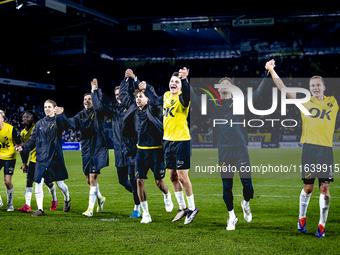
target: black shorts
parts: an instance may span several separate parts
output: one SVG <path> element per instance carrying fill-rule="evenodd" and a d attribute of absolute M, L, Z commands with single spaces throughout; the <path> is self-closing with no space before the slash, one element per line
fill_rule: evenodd
<path fill-rule="evenodd" d="M 329 147 L 311 144 L 303 144 L 302 159 L 302 179 L 304 182 L 304 184 L 314 184 L 315 179 L 318 178 L 320 183 L 326 183 L 333 182 L 334 172 L 334 168 L 333 151 L 332 147 Z"/>
<path fill-rule="evenodd" d="M 222 178 L 225 179 L 233 178 L 235 172 L 239 173 L 240 178 L 251 178 L 251 172 L 249 155 L 247 146 L 240 146 L 236 147 L 223 147 L 218 148 L 219 164 L 221 168 L 220 173 Z"/>
<path fill-rule="evenodd" d="M 149 169 L 151 169 L 152 170 L 154 174 L 155 180 L 160 180 L 164 178 L 165 176 L 165 168 L 163 150 L 162 148 L 158 149 L 137 149 L 135 165 L 135 175 L 136 179 L 147 179 L 147 174 Z"/>
<path fill-rule="evenodd" d="M 34 176 L 36 163 L 35 162 L 31 162 L 30 160 L 27 171 L 27 180 L 34 180 Z"/>
<path fill-rule="evenodd" d="M 0 159 L 0 171 L 4 166 L 4 175 L 12 175 L 14 174 L 14 170 L 16 161 L 16 159 L 12 160 L 4 160 Z"/>
<path fill-rule="evenodd" d="M 118 150 L 114 150 L 115 162 L 115 164 L 116 168 L 120 167 L 131 166 L 129 165 L 134 165 L 134 157 L 132 156 L 128 156 L 126 152 Z"/>
<path fill-rule="evenodd" d="M 170 141 L 164 140 L 163 147 L 164 145 L 165 160 L 167 169 L 180 170 L 185 170 L 190 169 L 190 161 L 191 153 L 190 140 L 186 141 Z"/>
<path fill-rule="evenodd" d="M 87 167 L 84 169 L 83 170 L 84 174 L 87 176 L 90 174 L 100 174 L 100 168 L 98 171 L 95 166 L 91 164 L 89 164 L 88 167 Z"/>

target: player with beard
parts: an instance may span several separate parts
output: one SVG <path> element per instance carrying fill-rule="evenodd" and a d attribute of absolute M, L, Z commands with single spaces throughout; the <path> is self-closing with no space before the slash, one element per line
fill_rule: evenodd
<path fill-rule="evenodd" d="M 101 169 L 109 165 L 108 145 L 107 144 L 104 129 L 104 106 L 102 103 L 103 96 L 102 91 L 98 86 L 98 82 L 96 78 L 91 81 L 91 93 L 84 94 L 84 102 L 83 100 L 84 109 L 73 117 L 67 119 L 65 115 L 62 113 L 63 121 L 68 123 L 65 128 L 70 128 L 81 131 L 81 142 L 82 160 L 83 170 L 86 180 L 90 187 L 88 209 L 83 214 L 84 216 L 91 217 L 93 216 L 93 211 L 96 198 L 98 203 L 97 212 L 102 212 L 104 203 L 107 199 L 103 196 L 102 196 L 99 190 L 98 180 Z"/>

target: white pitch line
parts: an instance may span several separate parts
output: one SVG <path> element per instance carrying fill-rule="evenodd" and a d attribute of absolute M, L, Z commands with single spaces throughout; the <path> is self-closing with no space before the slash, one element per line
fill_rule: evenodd
<path fill-rule="evenodd" d="M 298 198 L 299 196 L 299 194 L 295 196 L 277 195 L 262 195 L 254 194 L 254 197 L 259 196 L 257 197 L 272 198 Z M 121 193 L 114 192 L 110 192 L 105 194 L 112 195 L 123 195 L 132 196 L 132 194 L 127 192 Z M 208 193 L 206 194 L 193 194 L 196 196 L 218 196 L 222 197 L 223 196 L 222 192 L 221 194 L 212 194 Z M 88 195 L 88 192 L 74 192 L 70 191 L 70 194 L 84 194 Z M 160 196 L 163 194 L 161 193 L 149 193 L 147 195 L 156 196 Z M 233 194 L 233 196 L 239 197 L 243 197 L 243 195 L 241 194 Z M 335 199 L 339 199 L 340 197 L 337 197 L 333 196 L 330 198 Z M 319 196 L 310 196 L 313 198 L 319 198 Z M 114 197 L 113 198 L 114 200 Z"/>
<path fill-rule="evenodd" d="M 301 188 L 304 186 L 300 185 L 261 185 L 253 184 L 254 187 L 288 187 L 297 188 Z M 221 181 L 221 184 L 199 184 L 199 186 L 223 186 Z M 118 183 L 116 184 L 101 184 L 100 187 L 115 186 L 122 186 Z M 72 188 L 73 187 L 89 187 L 89 185 L 85 185 L 85 184 L 83 185 L 68 185 Z M 340 186 L 331 186 L 330 184 L 330 189 L 339 189 L 340 187 Z M 15 185 L 16 188 L 25 188 L 26 186 Z M 147 183 L 145 185 L 152 186 L 156 185 L 152 183 Z M 44 186 L 45 188 L 45 185 Z M 47 189 L 47 186 L 46 187 Z"/>

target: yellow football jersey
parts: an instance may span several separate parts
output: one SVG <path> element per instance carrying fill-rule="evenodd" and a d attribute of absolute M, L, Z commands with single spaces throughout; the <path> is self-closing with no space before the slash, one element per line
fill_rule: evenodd
<path fill-rule="evenodd" d="M 29 130 L 23 129 L 21 133 L 21 135 L 23 142 L 25 142 L 29 140 L 33 131 L 35 125 L 33 124 L 30 128 Z M 36 163 L 36 148 L 35 148 L 29 153 L 31 154 L 31 158 L 30 161 L 34 163 Z"/>
<path fill-rule="evenodd" d="M 312 114 L 310 115 L 304 115 L 301 111 L 302 125 L 302 130 L 301 143 L 306 143 L 318 145 L 323 146 L 332 147 L 333 137 L 335 125 L 337 114 L 339 107 L 336 100 L 333 96 L 329 97 L 324 96 L 324 101 L 319 101 L 313 97 L 306 103 L 301 104 Z"/>
<path fill-rule="evenodd" d="M 177 95 L 171 96 L 171 92 L 167 91 L 164 95 L 163 102 L 163 121 L 164 135 L 162 139 L 172 141 L 186 141 L 191 139 L 190 133 L 187 121 L 189 110 L 190 103 L 187 108 L 183 106 L 179 99 L 181 92 Z"/>
<path fill-rule="evenodd" d="M 14 148 L 15 147 L 15 143 L 13 140 L 12 134 L 13 130 L 13 126 L 7 123 L 3 122 L 3 127 L 0 131 L 0 159 L 5 160 L 13 160 L 17 158 L 17 153 Z"/>

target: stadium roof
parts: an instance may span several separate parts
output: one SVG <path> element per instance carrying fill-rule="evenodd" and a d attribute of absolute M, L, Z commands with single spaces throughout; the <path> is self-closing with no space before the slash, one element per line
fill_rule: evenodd
<path fill-rule="evenodd" d="M 220 56 L 235 56 L 240 55 L 240 45 L 248 41 L 259 42 L 269 42 L 285 40 L 297 40 L 304 52 L 304 40 L 322 38 L 321 43 L 336 40 L 340 27 L 340 12 L 327 10 L 302 10 L 285 8 L 278 11 L 271 11 L 265 8 L 258 12 L 251 6 L 242 7 L 242 11 L 235 11 L 215 4 L 200 6 L 194 3 L 186 2 L 185 6 L 180 3 L 161 5 L 159 1 L 134 1 L 130 2 L 122 1 L 115 1 L 109 4 L 105 1 L 76 0 L 72 1 L 62 0 L 38 0 L 28 1 L 23 8 L 16 10 L 14 1 L 10 2 L 0 0 L 0 12 L 1 32 L 10 41 L 15 41 L 28 44 L 30 40 L 50 40 L 51 36 L 85 35 L 101 47 L 108 54 L 117 59 L 147 57 L 173 58 L 203 55 L 215 54 Z"/>

